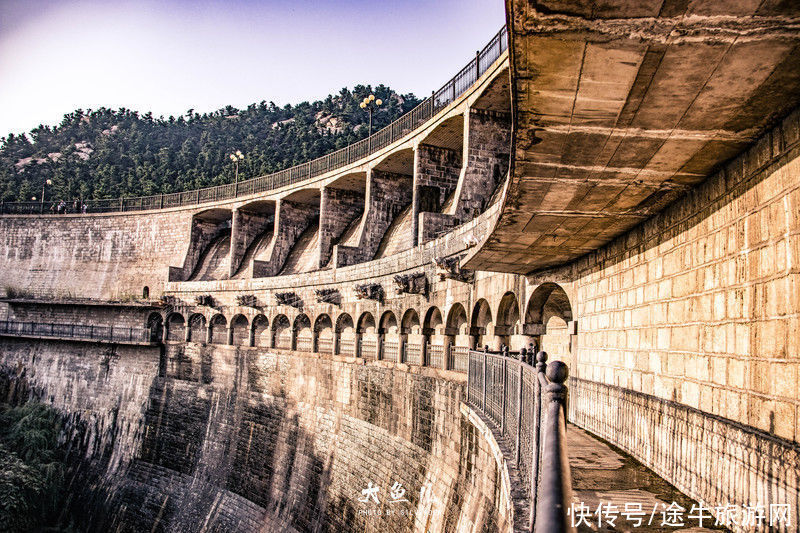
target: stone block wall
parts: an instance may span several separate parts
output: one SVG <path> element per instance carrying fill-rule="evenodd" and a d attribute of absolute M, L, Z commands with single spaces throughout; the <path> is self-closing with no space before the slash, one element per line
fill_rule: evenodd
<path fill-rule="evenodd" d="M 464 164 L 453 205 L 447 212 L 463 222 L 473 218 L 485 210 L 493 192 L 505 178 L 508 172 L 510 158 L 509 154 L 511 137 L 511 120 L 509 114 L 493 112 L 473 108 L 467 113 L 465 124 Z"/>
<path fill-rule="evenodd" d="M 462 155 L 459 151 L 423 144 L 419 144 L 414 153 L 414 182 L 413 186 L 412 231 L 415 245 L 422 241 L 418 241 L 418 236 L 420 232 L 427 234 L 431 231 L 420 225 L 419 214 L 426 212 L 439 213 L 450 195 L 457 186 L 462 165 Z"/>
<path fill-rule="evenodd" d="M 800 112 L 793 113 L 736 159 L 659 214 L 596 252 L 591 253 L 555 275 L 573 279 L 578 312 L 578 332 L 573 375 L 597 384 L 628 390 L 706 414 L 708 423 L 734 428 L 740 423 L 758 451 L 765 466 L 754 471 L 745 465 L 730 474 L 731 490 L 702 492 L 702 485 L 724 468 L 723 455 L 716 456 L 704 448 L 709 437 L 697 438 L 691 425 L 677 424 L 675 431 L 684 444 L 663 449 L 664 457 L 649 456 L 650 445 L 628 450 L 652 466 L 683 465 L 691 473 L 678 479 L 667 473 L 668 480 L 688 489 L 689 495 L 715 505 L 793 503 L 796 513 L 797 483 L 787 478 L 797 474 L 774 469 L 782 463 L 775 450 L 800 450 L 800 307 L 798 265 L 800 254 Z M 582 402 L 584 410 L 575 413 L 589 429 L 602 424 L 604 438 L 622 445 L 631 423 L 603 424 L 600 419 L 607 415 Z M 741 440 L 715 432 L 721 448 L 727 449 Z M 643 427 L 658 426 L 657 414 L 642 421 Z M 730 501 L 709 501 L 708 497 L 722 494 Z M 695 470 L 688 465 L 698 460 L 706 462 Z M 617 398 L 623 410 L 630 397 Z M 787 503 L 785 483 L 792 486 Z M 784 489 L 769 489 L 776 483 Z"/>
<path fill-rule="evenodd" d="M 0 290 L 11 288 L 42 296 L 69 296 L 108 299 L 142 295 L 143 286 L 149 286 L 151 297 L 157 297 L 168 279 L 169 266 L 184 264 L 190 239 L 192 214 L 189 210 L 140 214 L 89 215 L 75 215 L 31 217 L 0 216 L 0 270 L 2 274 Z"/>
<path fill-rule="evenodd" d="M 24 366 L 31 383 L 44 400 L 71 414 L 74 425 L 91 428 L 88 446 L 96 451 L 87 455 L 75 497 L 77 515 L 88 531 L 174 531 L 178 530 L 239 531 L 511 531 L 514 518 L 508 470 L 489 431 L 462 412 L 463 377 L 431 369 L 413 370 L 380 362 L 368 365 L 344 358 L 268 352 L 263 349 L 176 343 L 167 346 L 159 365 L 159 349 L 121 349 L 109 358 L 97 345 L 4 340 L 0 340 L 0 363 Z M 379 487 L 378 500 L 359 501 L 370 482 Z M 183 360 L 184 371 L 176 372 L 176 360 Z M 408 500 L 391 503 L 393 485 L 396 498 Z"/>
<path fill-rule="evenodd" d="M 336 246 L 335 266 L 345 266 L 369 260 L 373 258 L 386 231 L 394 219 L 412 200 L 413 181 L 411 176 L 372 169 L 367 177 L 366 206 L 357 246 Z M 409 247 L 411 247 L 412 236 L 408 235 Z"/>

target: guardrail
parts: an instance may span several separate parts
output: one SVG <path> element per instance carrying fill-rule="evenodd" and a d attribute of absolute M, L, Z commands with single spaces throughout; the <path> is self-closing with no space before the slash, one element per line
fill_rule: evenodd
<path fill-rule="evenodd" d="M 187 206 L 235 198 L 269 191 L 317 177 L 330 171 L 353 163 L 378 151 L 405 136 L 432 117 L 468 90 L 508 47 L 508 37 L 505 25 L 474 58 L 441 88 L 410 111 L 390 124 L 368 137 L 331 153 L 308 162 L 270 174 L 234 183 L 175 193 L 125 198 L 90 200 L 82 201 L 89 213 L 151 210 Z M 0 202 L 0 214 L 49 214 L 49 202 Z"/>
<path fill-rule="evenodd" d="M 84 340 L 91 341 L 130 344 L 156 344 L 160 339 L 153 337 L 152 329 L 144 328 L 109 326 L 82 325 L 13 321 L 0 321 L 0 335 L 27 337 L 35 337 Z"/>
<path fill-rule="evenodd" d="M 568 376 L 567 366 L 559 360 L 546 365 L 547 353 L 539 352 L 535 368 L 519 360 L 501 355 L 470 350 L 469 354 L 467 402 L 494 424 L 501 437 L 507 439 L 514 455 L 513 459 L 530 496 L 531 508 L 528 527 L 537 533 L 574 531 L 567 514 L 571 500 L 571 477 L 566 448 L 566 408 L 567 388 L 564 384 Z"/>

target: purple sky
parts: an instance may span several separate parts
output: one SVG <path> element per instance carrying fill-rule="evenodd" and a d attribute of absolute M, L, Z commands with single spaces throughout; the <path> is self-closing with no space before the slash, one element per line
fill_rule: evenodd
<path fill-rule="evenodd" d="M 41 123 L 56 125 L 64 114 L 77 108 L 124 107 L 158 115 L 179 115 L 192 108 L 201 113 L 230 105 L 241 107 L 266 99 L 279 105 L 317 99 L 359 83 L 384 83 L 403 93 L 412 92 L 423 97 L 444 83 L 505 23 L 503 0 L 347 0 L 180 1 L 0 0 L 0 136 L 27 131 Z"/>

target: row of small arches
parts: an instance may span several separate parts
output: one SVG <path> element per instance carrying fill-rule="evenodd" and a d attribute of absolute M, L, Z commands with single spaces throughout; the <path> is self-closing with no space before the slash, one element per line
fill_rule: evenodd
<path fill-rule="evenodd" d="M 537 288 L 529 299 L 525 314 L 525 323 L 520 322 L 519 304 L 515 294 L 507 291 L 493 314 L 486 299 L 477 300 L 469 316 L 464 304 L 454 303 L 444 316 L 437 306 L 430 306 L 422 316 L 412 307 L 400 314 L 388 309 L 376 318 L 370 311 L 363 312 L 354 319 L 348 312 L 342 312 L 334 317 L 327 313 L 322 313 L 313 318 L 302 312 L 292 319 L 281 312 L 270 319 L 264 314 L 257 314 L 249 318 L 240 312 L 229 318 L 220 312 L 209 317 L 201 313 L 190 314 L 187 319 L 178 312 L 170 313 L 166 318 L 161 335 L 165 341 L 183 341 L 242 346 L 292 347 L 309 342 L 316 344 L 318 340 L 358 338 L 368 336 L 421 335 L 429 339 L 433 337 L 449 337 L 459 344 L 480 347 L 485 343 L 497 345 L 510 343 L 510 336 L 524 334 L 526 324 L 542 324 L 554 315 L 564 322 L 572 320 L 572 311 L 566 293 L 558 284 L 548 283 Z M 150 316 L 151 327 L 159 317 Z"/>

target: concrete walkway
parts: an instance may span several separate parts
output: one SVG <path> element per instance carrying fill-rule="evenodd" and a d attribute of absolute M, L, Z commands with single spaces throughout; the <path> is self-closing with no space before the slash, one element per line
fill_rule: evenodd
<path fill-rule="evenodd" d="M 698 513 L 690 512 L 695 502 L 686 496 L 629 455 L 582 430 L 572 425 L 567 426 L 567 443 L 573 482 L 573 511 L 577 510 L 572 519 L 579 532 L 602 531 L 627 531 L 638 533 L 670 531 L 694 532 L 726 530 L 714 525 L 714 518 L 705 518 L 702 528 L 698 526 L 698 519 L 689 517 Z M 673 502 L 685 510 L 673 513 L 669 509 Z M 674 524 L 684 522 L 683 526 L 661 524 L 666 519 Z M 598 507 L 602 504 L 600 524 L 598 525 Z"/>

